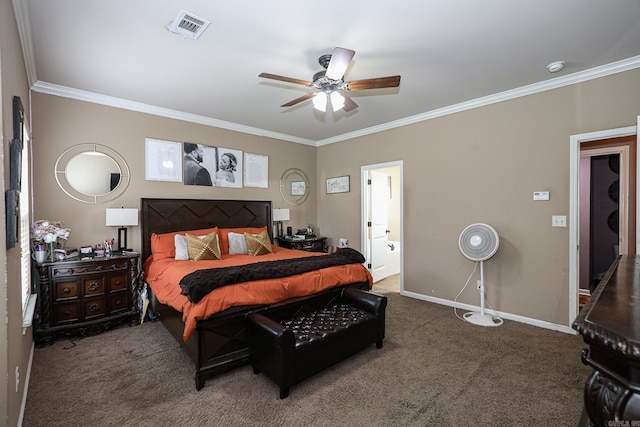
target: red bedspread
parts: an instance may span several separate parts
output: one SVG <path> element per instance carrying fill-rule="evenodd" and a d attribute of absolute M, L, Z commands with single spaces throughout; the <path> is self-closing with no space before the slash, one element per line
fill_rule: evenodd
<path fill-rule="evenodd" d="M 372 287 L 372 279 L 368 270 L 361 264 L 351 264 L 331 267 L 282 278 L 248 282 L 224 286 L 213 291 L 197 303 L 191 303 L 186 296 L 181 294 L 179 283 L 182 277 L 196 270 L 220 267 L 225 267 L 272 260 L 297 258 L 305 256 L 321 256 L 325 254 L 285 249 L 273 246 L 273 253 L 257 257 L 246 255 L 234 255 L 224 254 L 221 260 L 177 261 L 173 258 L 165 258 L 154 261 L 152 255 L 144 264 L 145 278 L 159 302 L 182 312 L 185 325 L 183 339 L 187 341 L 195 330 L 197 321 L 205 319 L 214 314 L 234 306 L 271 304 L 295 297 L 311 295 L 333 287 L 359 282 L 368 282 Z"/>

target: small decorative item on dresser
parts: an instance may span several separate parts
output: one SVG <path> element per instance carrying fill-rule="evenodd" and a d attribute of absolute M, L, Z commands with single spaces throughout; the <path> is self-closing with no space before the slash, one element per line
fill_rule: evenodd
<path fill-rule="evenodd" d="M 46 244 L 47 248 L 47 256 L 51 262 L 56 260 L 54 249 L 63 248 L 71 231 L 63 226 L 63 222 L 59 221 L 37 220 L 33 225 L 31 229 L 31 238 L 33 250 L 43 244 Z"/>

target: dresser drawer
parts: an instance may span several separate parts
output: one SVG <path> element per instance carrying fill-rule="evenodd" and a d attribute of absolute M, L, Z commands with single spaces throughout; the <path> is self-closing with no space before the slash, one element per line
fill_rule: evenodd
<path fill-rule="evenodd" d="M 58 301 L 71 299 L 79 297 L 79 289 L 77 281 L 67 281 L 65 282 L 58 282 L 54 283 L 54 300 Z"/>
<path fill-rule="evenodd" d="M 113 275 L 108 278 L 109 284 L 109 290 L 113 292 L 113 291 L 117 291 L 127 289 L 128 285 L 126 274 L 122 273 L 124 274 Z"/>
<path fill-rule="evenodd" d="M 54 305 L 53 313 L 53 317 L 56 324 L 61 324 L 77 322 L 80 318 L 80 301 L 76 302 L 71 302 L 58 304 Z"/>
<path fill-rule="evenodd" d="M 106 306 L 104 298 L 90 298 L 83 301 L 84 311 L 84 319 L 89 320 L 98 317 L 106 315 Z"/>
<path fill-rule="evenodd" d="M 83 278 L 82 281 L 83 292 L 84 296 L 89 296 L 101 295 L 105 293 L 105 282 L 104 277 L 93 277 L 89 278 Z"/>
<path fill-rule="evenodd" d="M 129 301 L 127 292 L 120 292 L 118 293 L 113 293 L 109 295 L 109 307 L 110 313 L 116 313 L 120 312 L 125 311 L 129 308 Z"/>

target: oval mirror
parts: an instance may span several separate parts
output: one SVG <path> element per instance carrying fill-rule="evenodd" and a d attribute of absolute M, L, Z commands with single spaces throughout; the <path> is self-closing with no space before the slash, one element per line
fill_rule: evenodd
<path fill-rule="evenodd" d="M 129 183 L 130 178 L 129 169 L 123 158 L 116 152 L 108 147 L 94 144 L 82 144 L 70 148 L 60 155 L 55 165 L 55 177 L 61 189 L 72 198 L 87 203 L 101 203 L 113 200 L 123 194 Z"/>
<path fill-rule="evenodd" d="M 309 182 L 305 174 L 299 169 L 293 168 L 285 171 L 282 176 L 280 182 L 280 191 L 282 196 L 286 202 L 292 205 L 298 205 L 302 203 L 307 199 L 309 192 Z"/>

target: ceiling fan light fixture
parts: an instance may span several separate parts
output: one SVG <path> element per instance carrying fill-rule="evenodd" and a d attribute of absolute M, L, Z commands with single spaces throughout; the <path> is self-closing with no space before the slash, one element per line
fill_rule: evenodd
<path fill-rule="evenodd" d="M 324 92 L 320 92 L 316 94 L 316 95 L 312 100 L 315 109 L 316 109 L 322 112 L 326 112 L 327 100 L 327 96 Z"/>
<path fill-rule="evenodd" d="M 333 91 L 330 95 L 331 102 L 333 109 L 334 112 L 338 110 L 343 108 L 345 103 L 345 98 L 338 92 Z"/>

